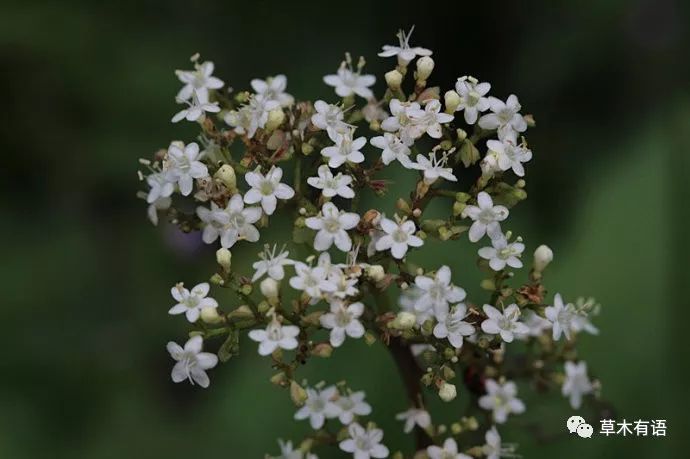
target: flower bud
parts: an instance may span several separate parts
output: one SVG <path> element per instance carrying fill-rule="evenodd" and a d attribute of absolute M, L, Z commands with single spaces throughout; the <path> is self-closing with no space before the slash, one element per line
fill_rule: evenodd
<path fill-rule="evenodd" d="M 446 108 L 446 113 L 452 114 L 456 111 L 461 102 L 461 98 L 457 92 L 453 90 L 448 90 L 444 95 L 444 100 Z"/>
<path fill-rule="evenodd" d="M 379 282 L 384 279 L 385 275 L 384 268 L 380 265 L 371 265 L 366 268 L 365 272 L 367 276 L 376 282 Z"/>
<path fill-rule="evenodd" d="M 452 384 L 448 383 L 444 381 L 439 388 L 438 394 L 441 399 L 446 402 L 449 402 L 456 398 L 457 395 L 456 386 Z"/>
<path fill-rule="evenodd" d="M 232 191 L 236 191 L 236 175 L 234 170 L 232 166 L 228 164 L 225 164 L 218 169 L 214 175 L 214 178 L 223 183 L 228 190 Z"/>
<path fill-rule="evenodd" d="M 320 343 L 313 347 L 312 355 L 323 358 L 327 358 L 330 357 L 333 351 L 333 347 L 328 343 Z"/>
<path fill-rule="evenodd" d="M 416 325 L 417 319 L 415 314 L 405 311 L 401 311 L 403 312 L 398 313 L 394 320 L 390 324 L 391 327 L 400 330 L 408 330 L 412 328 Z"/>
<path fill-rule="evenodd" d="M 537 272 L 542 272 L 550 263 L 553 259 L 553 252 L 548 246 L 544 245 L 540 245 L 534 252 L 534 270 Z"/>
<path fill-rule="evenodd" d="M 403 76 L 400 72 L 396 70 L 392 70 L 385 74 L 385 79 L 388 86 L 392 91 L 397 91 L 400 89 L 403 77 Z"/>
<path fill-rule="evenodd" d="M 219 265 L 226 271 L 230 271 L 231 265 L 232 255 L 230 251 L 226 248 L 221 248 L 216 251 L 216 260 Z"/>
<path fill-rule="evenodd" d="M 217 311 L 216 307 L 210 307 L 206 308 L 202 308 L 200 314 L 202 321 L 208 324 L 215 324 L 221 322 L 221 318 Z"/>
<path fill-rule="evenodd" d="M 260 290 L 262 294 L 270 301 L 277 300 L 279 293 L 279 283 L 275 280 L 267 276 L 260 284 Z"/>
<path fill-rule="evenodd" d="M 229 313 L 229 317 L 240 320 L 245 319 L 250 319 L 254 317 L 254 314 L 250 308 L 246 305 L 242 305 L 237 308 Z"/>
<path fill-rule="evenodd" d="M 290 384 L 290 396 L 295 405 L 300 406 L 304 405 L 304 404 L 307 399 L 307 394 L 304 388 L 301 387 L 296 381 L 292 380 Z"/>
<path fill-rule="evenodd" d="M 276 108 L 278 109 L 271 110 L 268 115 L 268 118 L 265 125 L 265 131 L 270 132 L 281 126 L 285 119 L 285 114 L 281 108 Z"/>
<path fill-rule="evenodd" d="M 418 81 L 426 81 L 431 74 L 433 70 L 435 65 L 434 61 L 431 57 L 427 56 L 423 56 L 417 60 L 417 72 L 416 76 Z"/>

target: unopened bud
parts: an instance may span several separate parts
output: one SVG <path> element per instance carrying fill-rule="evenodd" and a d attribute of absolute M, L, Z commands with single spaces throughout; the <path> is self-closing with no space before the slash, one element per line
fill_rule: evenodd
<path fill-rule="evenodd" d="M 534 270 L 537 272 L 542 272 L 550 263 L 553 259 L 553 253 L 551 249 L 546 245 L 541 245 L 534 251 Z"/>
<path fill-rule="evenodd" d="M 225 164 L 218 169 L 214 175 L 214 178 L 218 180 L 225 185 L 227 189 L 233 192 L 236 191 L 236 175 L 234 170 L 232 166 L 228 164 Z"/>
<path fill-rule="evenodd" d="M 327 358 L 330 357 L 333 351 L 333 347 L 328 343 L 319 343 L 313 348 L 312 353 L 315 356 L 323 358 Z"/>
<path fill-rule="evenodd" d="M 385 79 L 388 86 L 391 90 L 396 91 L 400 89 L 403 77 L 403 76 L 400 72 L 396 70 L 392 70 L 385 74 Z"/>
<path fill-rule="evenodd" d="M 446 108 L 445 111 L 450 114 L 454 113 L 457 109 L 461 102 L 461 98 L 457 92 L 453 90 L 448 90 L 444 95 L 444 100 Z"/>
<path fill-rule="evenodd" d="M 245 319 L 249 319 L 254 317 L 252 310 L 246 305 L 242 305 L 237 308 L 229 313 L 229 317 L 240 320 Z"/>
<path fill-rule="evenodd" d="M 401 311 L 403 312 L 398 313 L 394 320 L 391 322 L 390 326 L 395 329 L 402 330 L 408 330 L 412 328 L 416 325 L 417 319 L 415 314 L 405 311 Z"/>
<path fill-rule="evenodd" d="M 290 384 L 290 396 L 295 405 L 300 406 L 304 405 L 304 404 L 307 399 L 307 394 L 304 388 L 301 387 L 296 381 L 292 380 Z"/>
<path fill-rule="evenodd" d="M 266 277 L 260 284 L 260 290 L 263 296 L 264 296 L 270 301 L 277 300 L 279 293 L 279 283 L 271 277 Z"/>
<path fill-rule="evenodd" d="M 380 265 L 371 265 L 366 268 L 365 272 L 367 276 L 376 282 L 379 282 L 384 279 L 385 275 L 384 268 Z"/>
<path fill-rule="evenodd" d="M 433 59 L 428 56 L 423 56 L 417 60 L 417 71 L 416 76 L 418 81 L 426 81 L 432 73 L 435 64 Z"/>
<path fill-rule="evenodd" d="M 439 388 L 438 394 L 441 399 L 446 402 L 449 402 L 455 399 L 457 395 L 456 386 L 447 382 L 443 382 Z"/>
<path fill-rule="evenodd" d="M 200 316 L 203 322 L 210 324 L 215 324 L 221 322 L 221 318 L 217 311 L 216 307 L 209 307 L 201 309 Z"/>
<path fill-rule="evenodd" d="M 221 248 L 216 251 L 216 260 L 219 265 L 226 271 L 230 271 L 231 267 L 232 253 L 226 248 Z"/>
<path fill-rule="evenodd" d="M 276 108 L 278 109 L 271 110 L 268 115 L 268 118 L 265 125 L 265 131 L 270 132 L 281 126 L 285 119 L 285 114 L 281 108 Z"/>

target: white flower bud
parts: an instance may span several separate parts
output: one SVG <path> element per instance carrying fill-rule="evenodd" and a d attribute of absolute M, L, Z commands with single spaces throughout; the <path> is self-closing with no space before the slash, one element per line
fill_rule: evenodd
<path fill-rule="evenodd" d="M 443 382 L 438 392 L 439 397 L 445 402 L 449 402 L 456 398 L 457 395 L 456 386 L 447 382 Z"/>
<path fill-rule="evenodd" d="M 232 255 L 230 251 L 226 248 L 221 248 L 216 251 L 216 260 L 219 265 L 226 271 L 230 271 L 231 265 Z"/>
<path fill-rule="evenodd" d="M 417 71 L 416 76 L 418 81 L 426 81 L 431 74 L 433 70 L 435 65 L 434 61 L 431 57 L 427 56 L 423 56 L 417 60 Z"/>
<path fill-rule="evenodd" d="M 444 95 L 444 100 L 446 108 L 446 113 L 452 114 L 456 111 L 461 102 L 461 98 L 457 92 L 453 90 L 448 90 Z"/>
<path fill-rule="evenodd" d="M 260 290 L 262 294 L 269 300 L 273 300 L 278 298 L 279 290 L 279 283 L 275 280 L 267 276 L 260 284 Z"/>
<path fill-rule="evenodd" d="M 208 324 L 212 324 L 219 323 L 221 320 L 216 308 L 211 307 L 201 309 L 200 316 L 203 322 Z"/>
<path fill-rule="evenodd" d="M 285 114 L 281 108 L 276 108 L 278 109 L 271 110 L 268 115 L 268 118 L 265 125 L 265 131 L 269 132 L 273 131 L 283 123 L 285 119 Z"/>
<path fill-rule="evenodd" d="M 227 189 L 234 192 L 236 189 L 236 175 L 234 170 L 232 166 L 228 164 L 225 164 L 218 169 L 214 175 L 214 178 L 218 180 L 224 184 Z"/>
<path fill-rule="evenodd" d="M 366 268 L 366 275 L 370 278 L 376 282 L 383 280 L 385 276 L 384 268 L 380 265 L 371 265 Z"/>
<path fill-rule="evenodd" d="M 416 325 L 417 319 L 415 314 L 405 311 L 399 312 L 394 321 L 395 327 L 401 330 L 407 330 L 411 329 Z"/>
<path fill-rule="evenodd" d="M 385 74 L 385 79 L 388 86 L 391 90 L 395 91 L 399 90 L 402 83 L 403 75 L 396 70 L 392 70 Z"/>
<path fill-rule="evenodd" d="M 548 246 L 544 245 L 540 245 L 534 252 L 534 270 L 537 272 L 542 272 L 550 263 L 553 259 L 553 252 Z"/>

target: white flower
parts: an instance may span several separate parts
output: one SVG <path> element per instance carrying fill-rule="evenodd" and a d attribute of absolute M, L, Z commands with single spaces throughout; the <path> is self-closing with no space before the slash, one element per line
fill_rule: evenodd
<path fill-rule="evenodd" d="M 565 363 L 566 376 L 562 388 L 562 395 L 569 397 L 570 404 L 573 409 L 579 409 L 582 402 L 582 396 L 590 393 L 594 390 L 592 384 L 587 374 L 587 367 L 586 362 L 582 361 L 576 364 L 576 363 L 569 361 Z"/>
<path fill-rule="evenodd" d="M 257 130 L 265 127 L 270 111 L 280 107 L 280 103 L 275 100 L 269 100 L 261 95 L 252 95 L 248 104 L 244 105 L 238 110 L 230 111 L 225 115 L 224 120 L 227 124 L 235 128 L 235 132 L 241 135 L 246 134 L 248 138 L 253 138 Z"/>
<path fill-rule="evenodd" d="M 414 29 L 414 25 L 407 34 L 401 29 L 397 34 L 399 41 L 399 46 L 388 45 L 384 45 L 378 56 L 383 57 L 388 57 L 397 56 L 401 66 L 405 66 L 417 56 L 428 56 L 432 55 L 432 51 L 428 49 L 420 47 L 410 47 L 409 42 L 411 36 Z"/>
<path fill-rule="evenodd" d="M 469 240 L 472 242 L 477 242 L 487 233 L 491 239 L 498 237 L 501 233 L 500 222 L 508 218 L 509 212 L 506 207 L 499 205 L 494 206 L 491 196 L 487 193 L 483 191 L 478 194 L 477 200 L 478 206 L 470 205 L 466 206 L 462 213 L 463 217 L 469 217 L 474 221 L 469 230 Z"/>
<path fill-rule="evenodd" d="M 446 124 L 450 122 L 454 119 L 453 115 L 441 112 L 441 103 L 435 99 L 427 100 L 424 109 L 410 109 L 406 112 L 414 124 L 423 127 L 422 132 L 426 132 L 430 136 L 437 139 L 442 137 L 442 128 L 441 124 Z"/>
<path fill-rule="evenodd" d="M 287 79 L 285 75 L 280 74 L 273 77 L 269 77 L 265 80 L 257 79 L 252 79 L 250 83 L 256 94 L 263 96 L 267 101 L 276 101 L 283 107 L 291 106 L 294 102 L 294 97 L 285 92 L 287 85 Z"/>
<path fill-rule="evenodd" d="M 259 254 L 260 260 L 252 264 L 255 271 L 251 281 L 255 282 L 266 274 L 271 278 L 277 281 L 284 279 L 285 274 L 283 266 L 292 265 L 296 262 L 288 258 L 289 252 L 283 249 L 277 254 L 277 245 L 274 245 L 272 249 L 266 244 L 263 251 Z"/>
<path fill-rule="evenodd" d="M 404 167 L 409 169 L 413 167 L 413 163 L 409 158 L 411 151 L 409 147 L 402 142 L 402 140 L 392 133 L 384 133 L 384 136 L 377 136 L 370 139 L 370 143 L 375 147 L 383 150 L 381 156 L 382 161 L 386 166 L 395 160 L 398 160 Z"/>
<path fill-rule="evenodd" d="M 383 101 L 378 101 L 372 98 L 367 103 L 361 110 L 362 114 L 364 118 L 368 123 L 372 123 L 374 121 L 382 121 L 388 117 L 388 113 L 381 107 Z"/>
<path fill-rule="evenodd" d="M 260 173 L 260 168 L 258 167 L 252 172 L 245 173 L 245 180 L 251 188 L 244 196 L 245 203 L 252 204 L 260 202 L 264 212 L 268 215 L 272 215 L 276 209 L 277 199 L 286 200 L 291 199 L 295 194 L 293 189 L 289 186 L 280 182 L 284 171 L 280 168 L 273 165 L 265 176 Z"/>
<path fill-rule="evenodd" d="M 445 317 L 439 318 L 439 322 L 435 326 L 433 330 L 434 336 L 439 339 L 448 338 L 448 340 L 454 348 L 459 349 L 463 346 L 463 336 L 470 336 L 475 333 L 475 328 L 469 323 L 463 320 L 467 315 L 467 309 L 465 304 L 460 303 L 454 306 L 449 313 Z"/>
<path fill-rule="evenodd" d="M 498 135 L 500 140 L 509 139 L 515 141 L 518 133 L 523 132 L 527 129 L 527 125 L 522 115 L 519 113 L 521 109 L 518 99 L 515 95 L 510 95 L 505 103 L 494 97 L 488 97 L 491 113 L 483 115 L 479 120 L 478 123 L 481 128 L 487 130 L 498 129 Z"/>
<path fill-rule="evenodd" d="M 307 178 L 307 183 L 314 188 L 321 189 L 324 197 L 331 198 L 336 196 L 340 196 L 347 199 L 352 199 L 355 195 L 354 191 L 350 186 L 353 180 L 351 176 L 338 173 L 335 177 L 327 165 L 322 165 L 317 169 L 318 177 L 311 177 Z"/>
<path fill-rule="evenodd" d="M 321 155 L 329 159 L 328 164 L 331 168 L 337 168 L 346 162 L 358 163 L 362 163 L 365 159 L 360 150 L 364 147 L 367 142 L 366 137 L 360 137 L 353 140 L 353 133 L 349 132 L 343 134 L 335 133 L 332 136 L 329 132 L 330 140 L 334 141 L 335 145 L 326 147 L 321 150 Z"/>
<path fill-rule="evenodd" d="M 208 176 L 208 169 L 200 160 L 203 156 L 203 152 L 199 152 L 199 147 L 197 143 L 193 142 L 185 146 L 182 142 L 172 142 L 168 148 L 167 157 L 168 161 L 166 166 L 170 179 L 178 184 L 180 192 L 183 196 L 187 196 L 192 192 L 194 179 L 202 178 Z"/>
<path fill-rule="evenodd" d="M 366 416 L 370 414 L 372 410 L 371 406 L 364 401 L 365 397 L 365 393 L 362 390 L 357 392 L 354 392 L 348 395 L 341 395 L 336 401 L 336 403 L 339 407 L 341 411 L 338 417 L 341 423 L 345 425 L 350 425 L 353 421 L 355 416 Z"/>
<path fill-rule="evenodd" d="M 355 94 L 366 99 L 373 97 L 373 92 L 368 88 L 375 83 L 376 79 L 374 75 L 362 75 L 358 72 L 356 72 L 344 65 L 341 65 L 336 74 L 332 74 L 324 76 L 323 81 L 328 85 L 334 87 L 337 95 L 341 97 L 346 97 Z"/>
<path fill-rule="evenodd" d="M 402 102 L 397 99 L 391 99 L 389 106 L 391 116 L 382 121 L 381 128 L 388 132 L 397 132 L 402 142 L 409 146 L 413 144 L 415 140 L 425 133 L 425 127 L 415 124 L 410 118 L 409 113 L 413 113 L 420 110 L 420 105 L 416 102 Z"/>
<path fill-rule="evenodd" d="M 299 327 L 292 325 L 283 325 L 274 317 L 264 330 L 259 329 L 251 330 L 248 335 L 250 339 L 259 343 L 258 353 L 262 356 L 266 356 L 271 354 L 277 349 L 292 350 L 298 348 L 298 342 L 296 338 L 300 332 Z"/>
<path fill-rule="evenodd" d="M 329 279 L 333 282 L 336 287 L 336 290 L 329 294 L 336 298 L 334 299 L 340 300 L 357 295 L 359 291 L 357 287 L 358 281 L 357 277 L 345 275 L 338 266 L 338 272 L 330 275 Z M 332 298 L 327 298 L 329 302 L 332 301 L 336 301 Z"/>
<path fill-rule="evenodd" d="M 495 140 L 487 140 L 487 146 L 489 150 L 495 152 L 497 156 L 497 164 L 501 171 L 505 171 L 512 169 L 516 175 L 522 177 L 525 173 L 522 163 L 528 162 L 532 157 L 532 152 L 523 146 L 515 145 L 512 140 L 497 141 Z"/>
<path fill-rule="evenodd" d="M 147 211 L 147 215 L 152 224 L 155 226 L 158 224 L 158 211 L 166 210 L 170 207 L 172 203 L 172 199 L 169 197 L 160 197 L 148 206 Z"/>
<path fill-rule="evenodd" d="M 410 433 L 414 429 L 415 425 L 419 426 L 422 429 L 427 429 L 431 424 L 431 418 L 429 414 L 426 410 L 418 408 L 411 408 L 406 411 L 400 413 L 396 415 L 396 420 L 404 421 L 404 427 L 403 429 L 405 433 Z"/>
<path fill-rule="evenodd" d="M 285 442 L 279 439 L 278 441 L 281 451 L 280 456 L 269 456 L 270 459 L 319 459 L 316 455 L 311 453 L 307 453 L 305 457 L 304 453 L 299 449 L 294 449 L 291 441 Z"/>
<path fill-rule="evenodd" d="M 337 289 L 334 283 L 327 278 L 328 272 L 324 267 L 320 266 L 313 267 L 297 261 L 295 265 L 296 276 L 290 278 L 289 283 L 292 288 L 303 291 L 313 300 L 317 300 L 321 298 L 324 293 L 333 292 Z"/>
<path fill-rule="evenodd" d="M 244 207 L 242 196 L 236 193 L 230 200 L 226 209 L 222 210 L 212 201 L 210 210 L 202 206 L 197 208 L 197 214 L 204 224 L 204 229 L 202 235 L 203 241 L 208 244 L 213 243 L 220 235 L 222 248 L 230 248 L 239 240 L 246 240 L 250 242 L 255 242 L 259 240 L 260 235 L 258 230 L 253 224 L 257 222 L 261 217 L 261 209 L 257 207 Z"/>
<path fill-rule="evenodd" d="M 309 418 L 311 427 L 316 430 L 322 428 L 326 419 L 336 418 L 340 415 L 341 409 L 335 402 L 338 395 L 336 386 L 330 386 L 320 390 L 313 388 L 306 388 L 307 398 L 304 405 L 295 413 L 294 420 L 303 420 Z"/>
<path fill-rule="evenodd" d="M 334 135 L 337 133 L 344 134 L 350 130 L 350 126 L 343 121 L 344 113 L 340 106 L 332 104 L 328 104 L 322 100 L 318 100 L 314 103 L 314 107 L 317 112 L 311 116 L 311 121 L 314 126 L 320 129 L 328 131 L 329 135 Z"/>
<path fill-rule="evenodd" d="M 521 268 L 523 265 L 519 258 L 522 254 L 525 248 L 519 237 L 517 242 L 508 243 L 505 236 L 502 234 L 491 240 L 492 247 L 484 247 L 479 249 L 478 253 L 480 257 L 489 260 L 489 266 L 495 271 L 503 270 L 507 265 L 513 268 Z"/>
<path fill-rule="evenodd" d="M 349 437 L 339 443 L 340 449 L 346 452 L 351 453 L 355 459 L 385 458 L 389 455 L 389 450 L 385 445 L 381 444 L 383 437 L 383 431 L 380 429 L 369 427 L 366 430 L 357 423 L 351 423 L 348 428 Z"/>
<path fill-rule="evenodd" d="M 458 447 L 456 441 L 450 437 L 445 440 L 442 448 L 433 444 L 426 449 L 429 459 L 472 459 L 471 456 L 458 452 Z"/>
<path fill-rule="evenodd" d="M 425 292 L 414 285 L 412 286 L 404 290 L 399 297 L 398 302 L 402 310 L 412 313 L 416 316 L 417 325 L 421 325 L 428 320 L 434 318 L 433 308 L 429 308 L 423 311 L 418 311 L 416 308 L 417 301 Z"/>
<path fill-rule="evenodd" d="M 561 295 L 558 292 L 554 297 L 554 305 L 546 307 L 544 312 L 546 317 L 552 324 L 552 332 L 553 340 L 559 340 L 562 333 L 569 341 L 571 338 L 571 334 L 576 331 L 575 326 L 575 319 L 578 314 L 575 309 L 572 303 L 565 304 L 562 299 Z"/>
<path fill-rule="evenodd" d="M 550 329 L 552 325 L 550 321 L 542 317 L 534 311 L 530 310 L 525 310 L 523 322 L 528 327 L 528 331 L 525 335 L 516 336 L 521 339 L 525 339 L 529 337 L 535 337 L 539 336 L 546 330 Z"/>
<path fill-rule="evenodd" d="M 415 305 L 417 311 L 423 312 L 433 308 L 435 314 L 438 319 L 444 318 L 449 309 L 449 303 L 457 303 L 465 299 L 466 292 L 461 288 L 451 284 L 451 271 L 449 267 L 444 265 L 436 273 L 433 278 L 425 276 L 416 276 L 415 281 L 416 287 L 422 291 Z"/>
<path fill-rule="evenodd" d="M 364 310 L 364 305 L 360 302 L 353 303 L 347 306 L 339 301 L 331 303 L 330 312 L 322 315 L 320 318 L 320 322 L 323 327 L 330 330 L 330 342 L 332 346 L 337 347 L 343 344 L 346 335 L 352 338 L 360 338 L 364 335 L 365 330 L 359 319 Z"/>
<path fill-rule="evenodd" d="M 171 120 L 174 124 L 184 119 L 191 121 L 196 121 L 202 117 L 205 112 L 216 113 L 221 110 L 217 102 L 201 102 L 195 91 L 191 102 L 187 101 L 181 101 L 189 106 L 175 114 Z"/>
<path fill-rule="evenodd" d="M 512 342 L 515 335 L 523 335 L 529 332 L 529 328 L 523 323 L 519 321 L 520 317 L 520 310 L 516 304 L 511 304 L 502 312 L 490 305 L 484 304 L 483 309 L 488 318 L 481 323 L 481 328 L 485 333 L 495 335 L 500 335 L 502 340 L 508 343 Z"/>
<path fill-rule="evenodd" d="M 175 73 L 180 81 L 185 84 L 182 89 L 178 92 L 176 98 L 183 101 L 191 98 L 195 92 L 201 102 L 208 102 L 208 97 L 209 89 L 219 89 L 224 85 L 223 81 L 213 76 L 214 66 L 213 62 L 207 61 L 200 64 L 195 64 L 195 70 L 191 71 L 176 70 Z"/>
<path fill-rule="evenodd" d="M 440 158 L 436 158 L 436 151 L 429 153 L 428 158 L 423 155 L 417 154 L 416 163 L 412 164 L 412 168 L 423 171 L 424 178 L 424 182 L 429 185 L 433 184 L 440 178 L 455 182 L 457 179 L 452 172 L 452 168 L 446 167 L 448 158 L 447 153 L 443 153 Z"/>
<path fill-rule="evenodd" d="M 390 250 L 394 258 L 401 259 L 405 257 L 409 247 L 420 247 L 424 244 L 422 239 L 414 235 L 416 231 L 416 227 L 413 221 L 409 220 L 401 220 L 397 222 L 384 217 L 379 221 L 384 234 L 380 235 L 375 244 L 376 251 L 381 251 Z"/>
<path fill-rule="evenodd" d="M 174 183 L 171 179 L 171 174 L 164 172 L 151 173 L 145 178 L 150 188 L 146 199 L 148 204 L 152 204 L 162 198 L 167 198 L 171 196 L 174 191 Z"/>
<path fill-rule="evenodd" d="M 471 125 L 477 121 L 478 113 L 488 110 L 490 106 L 488 99 L 485 96 L 492 86 L 488 83 L 479 83 L 476 78 L 469 76 L 463 76 L 457 80 L 455 88 L 457 93 L 460 97 L 460 103 L 455 111 L 460 111 L 464 110 L 464 118 L 467 123 Z"/>
<path fill-rule="evenodd" d="M 352 241 L 347 231 L 357 226 L 360 219 L 359 215 L 338 210 L 336 206 L 331 202 L 327 202 L 323 206 L 321 211 L 318 216 L 307 218 L 305 222 L 306 226 L 317 231 L 314 243 L 314 248 L 318 251 L 324 251 L 329 249 L 334 242 L 339 250 L 346 252 L 350 250 L 352 246 Z"/>
<path fill-rule="evenodd" d="M 500 436 L 494 425 L 485 433 L 485 438 L 486 444 L 482 446 L 483 452 L 487 459 L 498 459 L 501 457 L 516 457 L 514 453 L 515 447 L 511 445 L 506 445 L 505 448 L 502 444 Z"/>
<path fill-rule="evenodd" d="M 210 297 L 207 297 L 210 287 L 208 283 L 201 283 L 192 288 L 191 292 L 184 287 L 182 283 L 177 283 L 171 290 L 172 297 L 178 302 L 167 312 L 172 315 L 176 315 L 184 313 L 189 322 L 195 322 L 198 320 L 201 310 L 205 308 L 217 308 L 218 304 L 216 300 Z"/>
<path fill-rule="evenodd" d="M 494 421 L 499 424 L 505 422 L 509 414 L 519 414 L 525 412 L 525 406 L 523 402 L 516 397 L 517 393 L 517 387 L 514 382 L 508 381 L 503 384 L 498 383 L 493 379 L 486 379 L 485 384 L 487 394 L 479 398 L 478 403 L 481 408 L 492 411 Z"/>
<path fill-rule="evenodd" d="M 192 384 L 196 383 L 205 388 L 209 386 L 210 382 L 205 370 L 211 369 L 217 365 L 218 359 L 216 355 L 211 353 L 202 352 L 203 341 L 202 337 L 197 335 L 189 339 L 184 345 L 184 349 L 175 342 L 168 342 L 167 349 L 172 358 L 177 361 L 172 370 L 171 377 L 174 382 L 178 383 L 184 380 L 188 380 Z"/>

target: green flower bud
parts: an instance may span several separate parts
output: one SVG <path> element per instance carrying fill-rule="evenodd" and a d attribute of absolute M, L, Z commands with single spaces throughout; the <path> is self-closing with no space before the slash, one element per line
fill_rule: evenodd
<path fill-rule="evenodd" d="M 214 178 L 222 183 L 229 190 L 233 193 L 237 191 L 236 184 L 236 175 L 233 167 L 229 164 L 225 164 L 219 168 L 214 175 Z"/>

